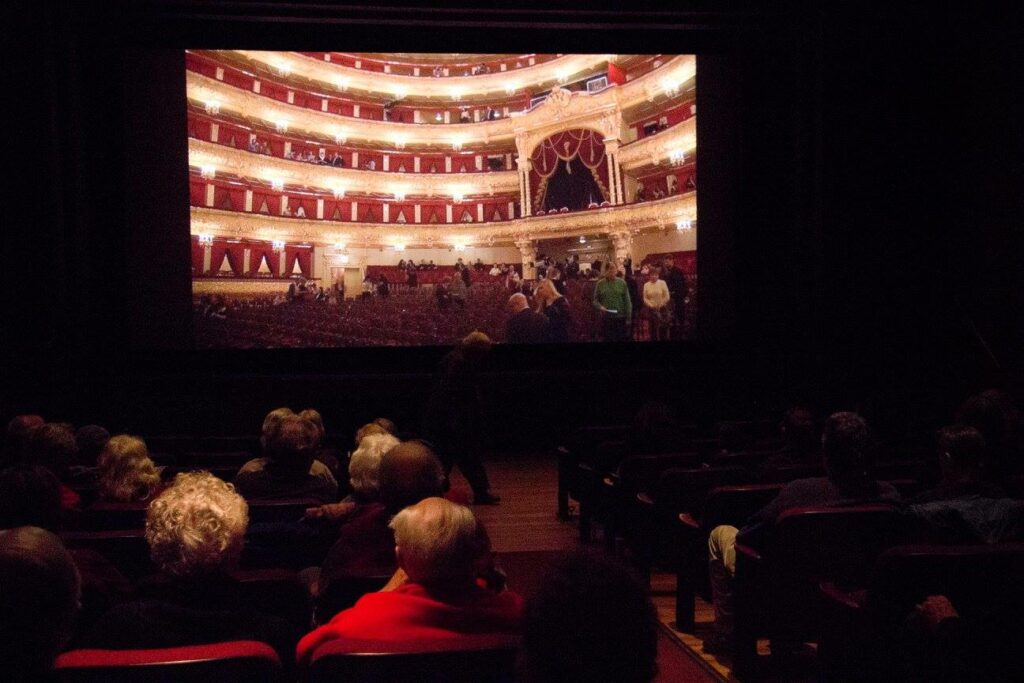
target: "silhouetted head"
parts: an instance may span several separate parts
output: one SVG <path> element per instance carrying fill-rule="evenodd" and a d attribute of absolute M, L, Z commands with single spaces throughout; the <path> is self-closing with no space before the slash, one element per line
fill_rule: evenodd
<path fill-rule="evenodd" d="M 523 652 L 525 680 L 529 683 L 553 683 L 567 681 L 578 683 L 645 683 L 653 679 L 657 671 L 657 616 L 646 590 L 625 568 L 604 557 L 579 553 L 561 559 L 546 573 L 536 594 L 527 604 L 524 617 Z"/>
<path fill-rule="evenodd" d="M 74 619 L 80 603 L 80 578 L 74 562 L 56 535 L 41 528 L 25 526 L 0 531 L 0 678 L 6 681 L 34 681 L 42 678 L 52 667 L 54 658 L 71 636 Z"/>
<path fill-rule="evenodd" d="M 391 510 L 395 512 L 429 497 L 439 496 L 443 494 L 446 486 L 446 479 L 443 466 L 432 450 L 424 443 L 410 440 L 392 448 L 382 456 L 380 467 L 380 500 Z"/>

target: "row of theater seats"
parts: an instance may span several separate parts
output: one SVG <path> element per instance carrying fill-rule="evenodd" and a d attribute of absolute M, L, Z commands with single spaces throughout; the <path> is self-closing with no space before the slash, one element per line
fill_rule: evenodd
<path fill-rule="evenodd" d="M 463 636 L 458 643 L 435 641 L 397 647 L 392 642 L 337 640 L 320 646 L 307 670 L 301 672 L 301 680 L 309 683 L 419 681 L 426 683 L 510 683 L 514 678 L 519 637 L 500 636 Z M 76 650 L 59 655 L 56 664 L 56 678 L 67 683 L 207 683 L 211 681 L 245 681 L 249 683 L 278 683 L 289 680 L 275 651 L 268 644 L 252 641 L 236 641 L 206 645 L 148 650 Z"/>
<path fill-rule="evenodd" d="M 773 643 L 819 642 L 821 663 L 828 680 L 881 680 L 892 674 L 894 635 L 908 612 L 930 595 L 947 595 L 973 614 L 993 614 L 1000 603 L 1024 607 L 1024 588 L 1017 579 L 1024 568 L 1024 543 L 959 546 L 920 545 L 902 522 L 899 508 L 885 503 L 838 507 L 805 507 L 785 511 L 773 526 L 770 557 L 742 544 L 737 544 L 734 674 L 742 677 L 758 675 L 757 639 L 770 638 Z M 607 425 L 581 428 L 568 444 L 559 448 L 559 513 L 569 517 L 569 495 L 578 500 L 580 538 L 590 541 L 595 523 L 603 527 L 604 540 L 612 553 L 625 551 L 643 572 L 659 565 L 676 573 L 675 628 L 692 634 L 695 629 L 695 596 L 700 593 L 709 602 L 708 540 L 713 528 L 724 524 L 740 527 L 794 479 L 825 475 L 821 463 L 773 464 L 781 451 L 770 423 L 732 423 L 732 450 L 718 451 L 719 438 L 700 438 L 694 425 L 683 426 L 677 433 L 682 452 L 631 455 L 625 448 L 628 426 Z M 874 478 L 891 483 L 905 500 L 922 490 L 928 475 L 923 460 L 890 459 L 874 466 Z M 1010 495 L 1024 498 L 1024 487 L 1017 486 Z M 1017 613 L 999 618 L 1020 620 Z"/>

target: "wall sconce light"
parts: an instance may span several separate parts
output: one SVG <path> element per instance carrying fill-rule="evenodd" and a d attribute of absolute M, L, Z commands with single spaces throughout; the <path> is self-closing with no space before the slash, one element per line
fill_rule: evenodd
<path fill-rule="evenodd" d="M 693 229 L 693 221 L 690 219 L 683 219 L 677 222 L 677 231 L 689 231 Z"/>
<path fill-rule="evenodd" d="M 282 252 L 285 248 L 285 242 L 282 240 L 272 240 L 272 247 L 273 251 L 278 252 Z"/>
<path fill-rule="evenodd" d="M 213 242 L 213 236 L 209 234 L 198 234 L 198 242 L 200 246 L 211 246 Z"/>
<path fill-rule="evenodd" d="M 453 250 L 461 252 L 466 251 L 466 247 L 467 248 L 465 244 L 456 244 L 454 245 L 453 246 Z"/>
<path fill-rule="evenodd" d="M 681 166 L 685 161 L 685 151 L 680 148 L 676 148 L 669 151 L 669 160 L 672 166 Z"/>
<path fill-rule="evenodd" d="M 221 103 L 216 100 L 211 100 L 205 103 L 205 110 L 208 114 L 215 115 L 219 114 Z"/>
<path fill-rule="evenodd" d="M 393 247 L 395 251 L 400 252 L 405 251 L 407 245 L 400 243 L 394 245 L 394 247 Z"/>
<path fill-rule="evenodd" d="M 283 133 L 287 132 L 288 128 L 288 122 L 283 120 L 274 120 L 275 130 L 279 133 Z"/>
<path fill-rule="evenodd" d="M 279 179 L 271 180 L 271 186 L 273 190 L 278 192 L 283 191 L 284 185 L 284 181 Z"/>
<path fill-rule="evenodd" d="M 207 179 L 214 179 L 216 175 L 216 169 L 211 165 L 202 165 L 200 168 L 200 173 L 202 178 Z"/>

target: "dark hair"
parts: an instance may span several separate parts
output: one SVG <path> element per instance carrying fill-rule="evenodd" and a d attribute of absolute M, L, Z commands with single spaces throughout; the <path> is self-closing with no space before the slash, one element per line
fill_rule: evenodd
<path fill-rule="evenodd" d="M 43 418 L 37 415 L 18 415 L 8 422 L 6 431 L 3 456 L 5 463 L 11 464 L 23 461 L 28 444 L 34 431 L 44 424 Z"/>
<path fill-rule="evenodd" d="M 307 419 L 296 415 L 290 415 L 283 417 L 273 428 L 266 439 L 266 455 L 276 467 L 305 472 L 309 467 L 313 458 L 313 453 L 318 439 L 319 433 L 314 423 Z"/>
<path fill-rule="evenodd" d="M 382 456 L 380 467 L 380 498 L 390 511 L 395 512 L 426 498 L 443 495 L 446 485 L 446 480 L 443 466 L 431 448 L 422 441 L 407 441 L 395 446 Z"/>
<path fill-rule="evenodd" d="M 73 429 L 68 425 L 61 423 L 47 423 L 37 428 L 33 433 L 29 442 L 26 460 L 31 463 L 43 465 L 59 476 L 63 473 L 66 468 L 76 460 L 78 448 Z"/>
<path fill-rule="evenodd" d="M 831 480 L 841 488 L 855 487 L 870 481 L 868 474 L 872 444 L 871 433 L 864 418 L 853 412 L 838 412 L 831 415 L 825 422 L 822 439 L 822 447 L 826 470 Z"/>
<path fill-rule="evenodd" d="M 974 427 L 960 424 L 955 424 L 944 427 L 937 432 L 937 447 L 941 453 L 948 453 L 953 461 L 959 466 L 972 467 L 980 466 L 985 454 L 986 442 L 980 431 Z"/>
<path fill-rule="evenodd" d="M 111 435 L 108 430 L 98 425 L 86 425 L 79 428 L 74 435 L 78 449 L 78 459 L 81 464 L 89 466 L 95 466 L 99 455 L 109 440 Z"/>
<path fill-rule="evenodd" d="M 47 468 L 41 465 L 22 464 L 3 470 L 0 474 L 0 528 L 11 528 L 23 526 L 32 526 L 54 531 L 59 530 L 61 518 L 61 506 L 60 483 L 55 475 Z"/>
<path fill-rule="evenodd" d="M 524 617 L 523 654 L 527 682 L 536 683 L 571 681 L 575 683 L 644 683 L 652 680 L 657 672 L 657 615 L 645 589 L 623 566 L 601 556 L 578 553 L 559 559 L 547 572 L 536 594 L 526 605 Z"/>

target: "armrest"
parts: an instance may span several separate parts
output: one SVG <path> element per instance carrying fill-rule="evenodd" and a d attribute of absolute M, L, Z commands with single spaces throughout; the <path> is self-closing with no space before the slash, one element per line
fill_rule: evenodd
<path fill-rule="evenodd" d="M 611 474 L 603 478 L 602 482 L 604 486 L 611 488 L 618 488 L 621 481 L 618 476 L 614 474 Z"/>
<path fill-rule="evenodd" d="M 678 515 L 678 520 L 681 526 L 686 530 L 696 532 L 700 530 L 701 526 L 699 522 L 689 513 L 682 513 Z"/>
<path fill-rule="evenodd" d="M 648 509 L 653 509 L 655 506 L 655 502 L 646 492 L 641 492 L 636 495 L 636 500 L 639 505 L 643 508 Z"/>
<path fill-rule="evenodd" d="M 752 562 L 761 563 L 765 560 L 762 555 L 751 547 L 741 543 L 737 543 L 735 547 L 736 553 L 738 557 L 737 562 L 739 562 L 739 556 L 741 555 L 746 559 Z"/>
<path fill-rule="evenodd" d="M 820 590 L 826 602 L 835 607 L 839 607 L 846 610 L 853 611 L 859 611 L 863 609 L 863 603 L 857 598 L 862 597 L 855 593 L 850 593 L 839 588 L 833 582 L 825 581 L 819 585 Z"/>

